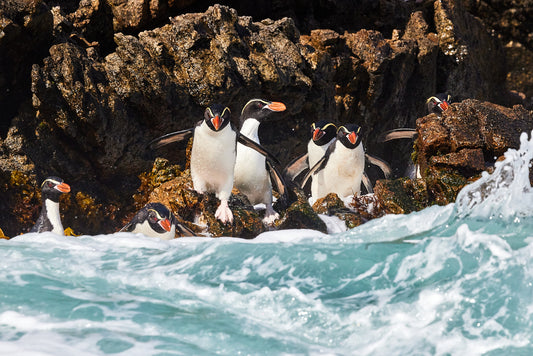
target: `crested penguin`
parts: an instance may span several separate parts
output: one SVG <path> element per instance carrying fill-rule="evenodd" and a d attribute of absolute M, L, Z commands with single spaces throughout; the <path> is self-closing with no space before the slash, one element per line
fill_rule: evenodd
<path fill-rule="evenodd" d="M 263 221 L 266 224 L 271 224 L 280 216 L 272 207 L 273 198 L 272 196 L 271 167 L 267 164 L 265 156 L 250 148 L 240 143 L 237 146 L 237 153 L 234 173 L 235 177 L 234 185 L 244 194 L 245 194 L 252 205 L 264 203 L 266 208 L 265 215 Z M 259 126 L 272 112 L 283 112 L 287 108 L 283 103 L 264 100 L 262 99 L 252 99 L 246 103 L 242 110 L 240 118 L 240 133 L 257 143 L 260 144 L 259 133 Z"/>
<path fill-rule="evenodd" d="M 334 123 L 325 120 L 321 120 L 311 124 L 310 137 L 307 147 L 307 153 L 304 154 L 296 158 L 289 163 L 284 170 L 284 174 L 293 180 L 304 171 L 314 166 L 325 153 L 328 147 L 335 141 L 337 128 Z"/>
<path fill-rule="evenodd" d="M 360 193 L 361 186 L 361 182 L 363 178 L 365 166 L 365 154 L 363 146 L 361 143 L 360 127 L 354 124 L 347 124 L 338 128 L 335 142 L 331 144 L 323 156 L 309 171 L 304 178 L 302 183 L 302 187 L 305 185 L 307 180 L 312 176 L 311 189 L 311 198 L 314 200 L 325 196 L 330 193 L 336 193 L 341 199 L 348 196 Z"/>
<path fill-rule="evenodd" d="M 312 137 L 309 141 L 307 146 L 308 150 L 308 161 L 309 167 L 313 167 L 324 155 L 328 148 L 334 141 L 336 138 L 336 134 L 337 128 L 335 124 L 324 120 L 321 120 L 311 125 Z"/>
<path fill-rule="evenodd" d="M 165 145 L 187 139 L 191 136 L 194 137 L 191 151 L 190 164 L 191 176 L 194 190 L 200 193 L 213 192 L 221 202 L 215 213 L 215 217 L 223 223 L 233 223 L 233 215 L 228 203 L 234 183 L 234 169 L 236 157 L 236 149 L 237 141 L 256 150 L 267 157 L 267 162 L 280 163 L 273 156 L 260 145 L 241 134 L 234 127 L 231 122 L 231 112 L 229 108 L 218 104 L 214 104 L 205 109 L 203 120 L 199 121 L 195 127 L 167 134 L 150 141 L 149 147 L 155 149 Z"/>
<path fill-rule="evenodd" d="M 166 206 L 160 203 L 148 203 L 134 215 L 134 217 L 119 231 L 122 232 L 140 233 L 149 237 L 158 237 L 165 240 L 170 240 L 175 238 L 176 232 L 176 228 L 183 236 L 193 236 L 194 234 L 190 229 L 179 223 L 175 217 Z"/>
<path fill-rule="evenodd" d="M 64 231 L 60 216 L 59 203 L 59 199 L 61 195 L 70 192 L 70 186 L 64 182 L 61 178 L 52 176 L 45 179 L 41 186 L 42 198 L 42 206 L 40 214 L 35 224 L 29 232 L 38 232 L 38 233 L 50 231 L 59 235 L 64 235 Z"/>
<path fill-rule="evenodd" d="M 426 101 L 426 102 L 428 113 L 435 113 L 439 115 L 443 112 L 449 109 L 450 95 L 447 95 L 442 93 L 434 96 L 429 97 Z"/>

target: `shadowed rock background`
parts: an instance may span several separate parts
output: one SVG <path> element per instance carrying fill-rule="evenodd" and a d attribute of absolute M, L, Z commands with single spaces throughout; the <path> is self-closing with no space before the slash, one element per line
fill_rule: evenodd
<path fill-rule="evenodd" d="M 262 143 L 284 163 L 305 151 L 310 123 L 325 118 L 340 123 L 355 122 L 363 127 L 363 139 L 367 152 L 390 162 L 398 178 L 409 162 L 414 142 L 377 143 L 378 134 L 397 127 L 417 127 L 416 154 L 424 179 L 415 181 L 407 180 L 377 181 L 376 196 L 383 200 L 381 213 L 414 211 L 435 203 L 443 204 L 453 201 L 458 190 L 470 179 L 489 167 L 509 147 L 518 147 L 520 132 L 533 130 L 533 2 L 523 1 L 395 0 L 267 1 L 221 1 L 219 6 L 207 1 L 90 0 L 72 1 L 7 0 L 0 3 L 0 189 L 3 198 L 0 202 L 1 228 L 10 236 L 29 231 L 40 209 L 39 185 L 49 175 L 61 176 L 73 189 L 62 201 L 63 224 L 84 235 L 117 231 L 157 188 L 180 176 L 180 171 L 186 170 L 185 147 L 171 146 L 153 153 L 145 148 L 148 142 L 159 135 L 195 125 L 206 106 L 217 101 L 229 106 L 236 120 L 243 105 L 254 96 L 284 102 L 288 109 L 261 127 Z M 439 92 L 449 93 L 455 105 L 441 117 L 426 114 L 425 99 Z M 157 155 L 178 166 L 153 162 Z M 252 233 L 234 230 L 221 232 L 235 235 Z"/>

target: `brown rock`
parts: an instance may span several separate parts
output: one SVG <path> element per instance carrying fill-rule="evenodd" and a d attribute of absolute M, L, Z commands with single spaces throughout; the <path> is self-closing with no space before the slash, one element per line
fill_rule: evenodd
<path fill-rule="evenodd" d="M 429 163 L 434 166 L 443 165 L 459 169 L 461 171 L 466 175 L 476 174 L 485 169 L 485 163 L 482 149 L 472 149 L 464 148 L 457 152 L 450 153 L 440 156 L 432 156 Z"/>
<path fill-rule="evenodd" d="M 521 106 L 508 108 L 490 103 L 469 99 L 459 103 L 452 104 L 451 108 L 443 113 L 441 117 L 432 114 L 418 120 L 417 125 L 418 137 L 416 142 L 418 163 L 420 164 L 421 172 L 424 176 L 428 167 L 444 166 L 456 169 L 466 178 L 476 174 L 493 164 L 497 157 L 501 156 L 508 148 L 519 148 L 519 137 L 522 132 L 530 132 L 533 127 L 533 116 Z"/>
<path fill-rule="evenodd" d="M 504 104 L 507 96 L 504 84 L 505 80 L 505 56 L 501 42 L 496 37 L 492 36 L 480 19 L 467 12 L 462 1 L 448 0 L 438 0 L 434 2 L 435 16 L 435 23 L 439 40 L 439 46 L 446 59 L 439 68 L 439 73 L 445 73 L 446 83 L 444 87 L 458 99 L 473 98 Z M 487 84 L 479 87 L 479 83 Z"/>
<path fill-rule="evenodd" d="M 393 180 L 378 180 L 374 188 L 374 193 L 381 205 L 383 205 L 384 209 L 387 213 L 399 214 L 403 214 L 421 210 L 429 205 L 430 202 L 425 181 L 421 179 L 415 180 L 404 178 Z"/>

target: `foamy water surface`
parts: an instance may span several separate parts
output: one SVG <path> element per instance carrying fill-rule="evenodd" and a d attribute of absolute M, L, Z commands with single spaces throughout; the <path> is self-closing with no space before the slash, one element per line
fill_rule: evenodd
<path fill-rule="evenodd" d="M 455 204 L 442 207 L 435 206 L 409 215 L 390 215 L 344 232 L 333 219 L 328 221 L 333 233 L 325 234 L 310 230 L 288 230 L 264 233 L 253 240 L 229 238 L 184 238 L 167 241 L 126 233 L 94 236 L 66 237 L 50 234 L 26 234 L 10 240 L 0 240 L 0 350 L 2 355 L 207 355 L 213 354 L 294 355 L 470 355 L 533 354 L 533 238 L 532 196 L 527 173 L 533 145 L 524 134 L 520 150 L 509 150 L 504 161 L 498 163 L 494 173 L 465 188 Z"/>

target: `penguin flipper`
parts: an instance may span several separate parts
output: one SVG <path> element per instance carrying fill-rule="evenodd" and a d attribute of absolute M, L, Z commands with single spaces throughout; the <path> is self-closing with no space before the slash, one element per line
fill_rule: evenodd
<path fill-rule="evenodd" d="M 282 202 L 284 206 L 288 206 L 288 200 L 289 202 L 287 186 L 283 177 L 278 170 L 275 165 L 273 165 L 271 161 L 267 159 L 266 162 L 266 167 L 268 171 L 270 176 L 270 180 L 272 184 L 274 189 L 280 194 L 280 202 Z"/>
<path fill-rule="evenodd" d="M 267 158 L 267 160 L 273 161 L 276 165 L 280 165 L 280 163 L 278 159 L 261 145 L 247 137 L 239 132 L 237 135 L 237 141 L 245 146 L 246 146 L 255 150 Z"/>
<path fill-rule="evenodd" d="M 159 137 L 151 141 L 147 146 L 151 149 L 156 149 L 174 142 L 180 142 L 188 139 L 192 136 L 194 132 L 194 128 L 190 128 L 184 130 L 173 132 Z"/>
<path fill-rule="evenodd" d="M 376 140 L 379 142 L 386 142 L 397 139 L 412 139 L 416 136 L 417 132 L 416 129 L 408 128 L 399 128 L 393 130 L 387 131 L 379 135 L 378 139 Z"/>
<path fill-rule="evenodd" d="M 368 194 L 373 193 L 373 189 L 372 184 L 366 172 L 364 172 L 362 177 L 362 181 L 367 191 Z"/>
<path fill-rule="evenodd" d="M 182 236 L 191 237 L 196 235 L 193 231 L 183 224 L 176 222 L 176 228 Z"/>
<path fill-rule="evenodd" d="M 122 228 L 117 232 L 130 232 L 134 229 L 132 228 L 133 226 L 133 222 L 131 221 L 129 222 Z"/>
<path fill-rule="evenodd" d="M 283 171 L 283 175 L 293 180 L 298 176 L 305 170 L 309 168 L 307 158 L 308 160 L 308 154 L 306 153 L 294 159 L 287 165 Z"/>
<path fill-rule="evenodd" d="M 326 153 L 324 156 L 322 156 L 320 160 L 312 167 L 309 170 L 304 177 L 300 186 L 301 189 L 304 189 L 305 186 L 310 177 L 314 174 L 317 173 L 325 167 L 329 158 L 329 154 Z"/>
<path fill-rule="evenodd" d="M 392 174 L 392 170 L 389 164 L 383 160 L 365 153 L 365 156 L 368 161 L 372 164 L 377 166 L 381 169 L 385 176 L 385 178 L 389 178 Z"/>

